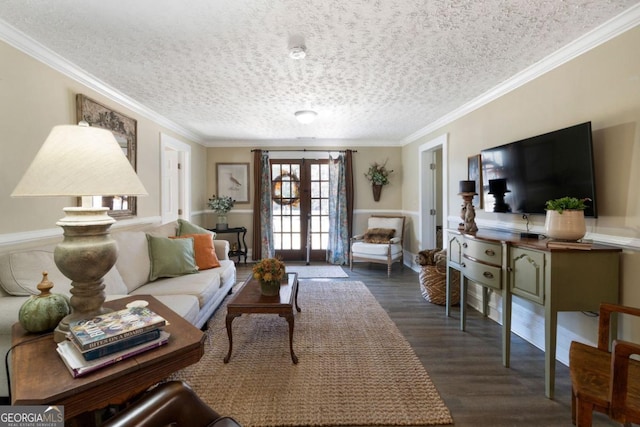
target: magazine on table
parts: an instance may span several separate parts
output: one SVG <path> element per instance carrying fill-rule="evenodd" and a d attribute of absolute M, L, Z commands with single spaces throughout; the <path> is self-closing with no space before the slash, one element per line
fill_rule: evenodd
<path fill-rule="evenodd" d="M 73 343 L 66 339 L 58 344 L 56 350 L 74 378 L 79 377 L 126 359 L 166 344 L 169 340 L 170 334 L 165 331 L 160 331 L 160 337 L 156 339 L 118 352 L 104 357 L 89 361 L 85 360 L 82 354 Z"/>
<path fill-rule="evenodd" d="M 70 324 L 70 334 L 82 352 L 109 344 L 162 327 L 166 324 L 166 320 L 151 310 L 147 307 L 132 306 L 121 310 L 103 314 L 90 319 L 77 321 Z"/>
<path fill-rule="evenodd" d="M 144 343 L 158 339 L 160 336 L 160 329 L 155 329 L 139 334 L 105 345 L 89 350 L 82 350 L 74 339 L 69 334 L 67 338 L 75 346 L 85 359 L 89 361 L 102 357 L 130 348 L 137 346 Z"/>

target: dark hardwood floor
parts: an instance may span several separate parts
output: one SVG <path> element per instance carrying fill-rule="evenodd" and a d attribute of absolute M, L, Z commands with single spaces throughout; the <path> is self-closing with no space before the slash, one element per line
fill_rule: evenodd
<path fill-rule="evenodd" d="M 456 426 L 474 427 L 529 426 L 571 426 L 570 378 L 568 368 L 557 361 L 555 399 L 547 399 L 544 394 L 544 352 L 512 333 L 511 368 L 503 368 L 501 358 L 501 325 L 473 310 L 468 310 L 467 331 L 459 331 L 459 310 L 455 307 L 451 318 L 445 317 L 444 307 L 428 303 L 420 294 L 418 274 L 407 267 L 394 266 L 391 278 L 387 278 L 386 266 L 374 264 L 358 263 L 351 272 L 347 265 L 343 268 L 351 277 L 337 280 L 356 280 L 364 282 L 395 323 L 414 349 L 451 412 Z M 620 426 L 601 414 L 594 413 L 594 426 Z M 250 265 L 238 264 L 238 278 L 243 278 L 250 273 Z"/>

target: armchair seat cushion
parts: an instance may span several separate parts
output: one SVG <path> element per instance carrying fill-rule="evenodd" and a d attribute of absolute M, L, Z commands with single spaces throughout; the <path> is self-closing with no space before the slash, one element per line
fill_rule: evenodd
<path fill-rule="evenodd" d="M 402 254 L 402 246 L 399 244 L 383 244 L 360 242 L 355 242 L 352 246 L 352 250 L 354 257 L 365 257 L 378 256 L 383 257 L 380 259 L 386 259 L 389 246 L 391 249 L 391 257 L 393 258 L 398 255 Z"/>

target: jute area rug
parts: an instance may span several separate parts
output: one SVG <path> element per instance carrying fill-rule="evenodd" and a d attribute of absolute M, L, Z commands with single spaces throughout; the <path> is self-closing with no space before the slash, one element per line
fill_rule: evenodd
<path fill-rule="evenodd" d="M 223 305 L 210 321 L 204 355 L 200 362 L 176 373 L 171 379 L 185 380 L 204 401 L 220 414 L 234 417 L 245 427 L 288 426 L 348 426 L 439 425 L 453 423 L 450 413 L 413 350 L 384 310 L 362 282 L 348 281 L 314 282 L 302 280 L 300 284 L 298 301 L 303 312 L 295 314 L 294 350 L 299 359 L 297 366 L 292 363 L 289 350 L 287 321 L 275 315 L 243 315 L 233 321 L 233 352 L 229 364 L 222 363 L 229 348 L 225 325 L 226 310 Z"/>
<path fill-rule="evenodd" d="M 343 267 L 333 265 L 313 266 L 298 266 L 286 265 L 286 271 L 298 273 L 298 278 L 344 278 L 349 277 L 342 268 Z"/>

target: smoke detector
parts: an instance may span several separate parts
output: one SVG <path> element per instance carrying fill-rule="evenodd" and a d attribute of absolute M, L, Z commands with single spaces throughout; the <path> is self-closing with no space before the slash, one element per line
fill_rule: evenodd
<path fill-rule="evenodd" d="M 290 58 L 297 60 L 304 59 L 306 56 L 306 48 L 303 44 L 299 46 L 295 46 L 291 48 L 289 54 Z"/>

